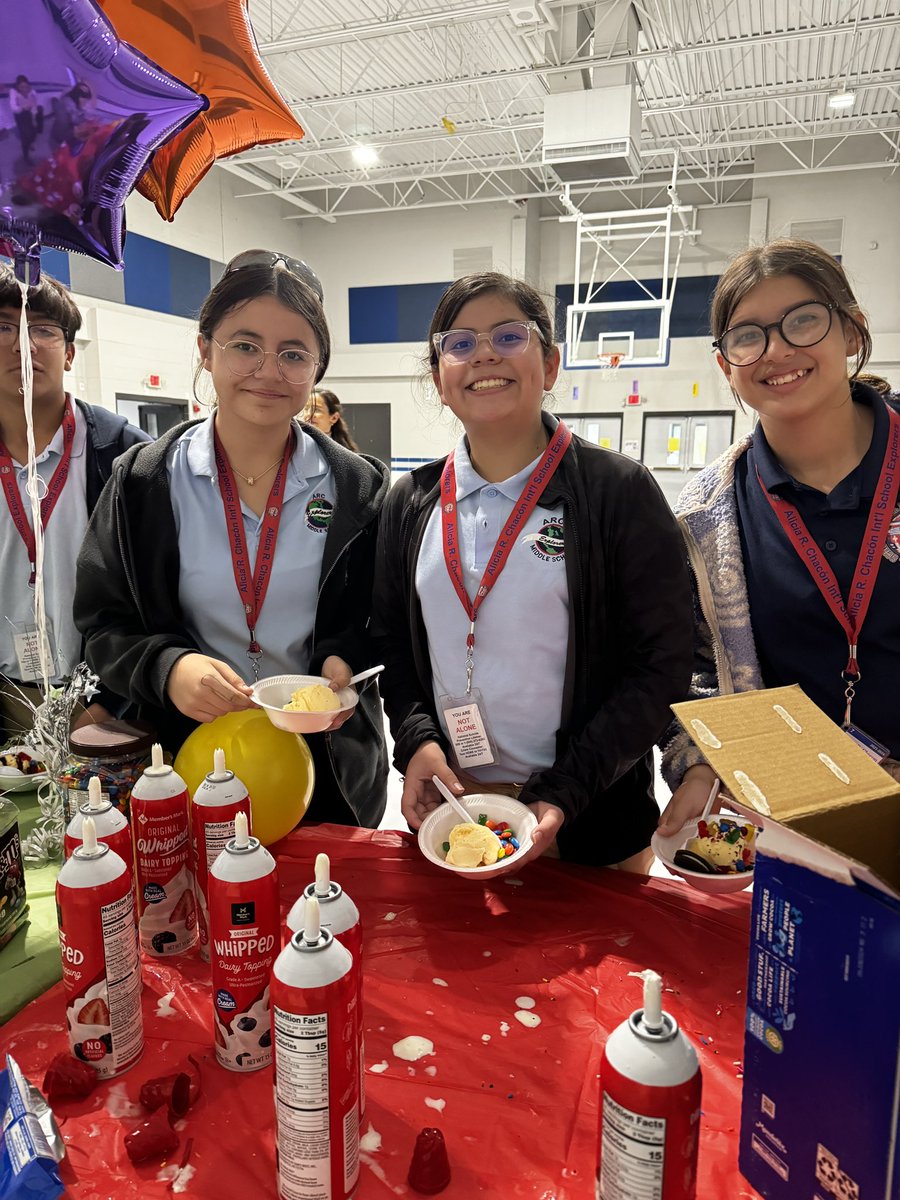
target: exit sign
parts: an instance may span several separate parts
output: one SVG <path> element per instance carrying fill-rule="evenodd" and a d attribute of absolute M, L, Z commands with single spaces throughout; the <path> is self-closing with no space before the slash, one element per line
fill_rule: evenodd
<path fill-rule="evenodd" d="M 161 375 L 152 373 L 146 377 L 145 383 L 148 388 L 157 389 L 161 388 Z"/>

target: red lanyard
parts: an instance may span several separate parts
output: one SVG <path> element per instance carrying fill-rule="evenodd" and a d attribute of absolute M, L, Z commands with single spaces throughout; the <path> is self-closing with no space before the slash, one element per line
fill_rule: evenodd
<path fill-rule="evenodd" d="M 263 606 L 272 571 L 281 516 L 284 486 L 288 466 L 296 442 L 292 431 L 285 445 L 284 453 L 266 502 L 253 574 L 249 576 L 245 529 L 237 485 L 228 459 L 214 429 L 214 449 L 220 489 L 229 537 L 235 583 L 243 604 L 250 638 L 247 653 L 253 664 L 254 672 L 258 676 L 258 662 L 262 652 L 256 637 L 256 628 Z"/>
<path fill-rule="evenodd" d="M 849 602 L 845 604 L 838 585 L 824 556 L 809 532 L 797 509 L 766 489 L 757 468 L 758 482 L 790 542 L 807 568 L 829 608 L 844 630 L 848 643 L 848 663 L 843 673 L 846 689 L 845 725 L 850 723 L 850 709 L 860 675 L 857 653 L 858 642 L 874 589 L 900 484 L 898 461 L 900 457 L 900 414 L 886 406 L 889 419 L 889 435 L 879 478 L 869 515 L 853 578 Z"/>
<path fill-rule="evenodd" d="M 545 452 L 514 505 L 509 518 L 498 538 L 479 585 L 474 602 L 470 600 L 464 583 L 458 536 L 456 509 L 456 476 L 453 451 L 448 457 L 441 478 L 441 517 L 444 560 L 453 585 L 470 622 L 467 638 L 467 695 L 471 692 L 475 640 L 474 631 L 478 611 L 505 567 L 520 528 L 529 517 L 557 469 L 572 439 L 571 431 L 560 420 Z"/>
<path fill-rule="evenodd" d="M 29 586 L 34 586 L 36 553 L 35 536 L 22 503 L 13 461 L 5 445 L 0 441 L 0 478 L 11 518 L 26 548 L 30 566 Z M 45 531 L 68 477 L 76 428 L 76 422 L 70 399 L 67 394 L 62 424 L 63 436 L 63 450 L 40 504 L 41 526 Z"/>

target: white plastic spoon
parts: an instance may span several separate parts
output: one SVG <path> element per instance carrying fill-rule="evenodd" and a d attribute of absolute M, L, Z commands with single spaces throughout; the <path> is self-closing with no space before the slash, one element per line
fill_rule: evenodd
<path fill-rule="evenodd" d="M 710 814 L 713 805 L 718 795 L 720 789 L 721 783 L 720 779 L 716 778 L 711 787 L 706 803 L 699 819 L 701 821 L 706 821 Z"/>
<path fill-rule="evenodd" d="M 480 824 L 460 802 L 437 775 L 432 775 L 432 781 L 439 792 L 455 811 L 464 821 L 475 824 Z"/>
<path fill-rule="evenodd" d="M 384 670 L 384 663 L 358 673 L 352 676 L 349 681 L 351 685 L 368 679 L 375 676 Z"/>

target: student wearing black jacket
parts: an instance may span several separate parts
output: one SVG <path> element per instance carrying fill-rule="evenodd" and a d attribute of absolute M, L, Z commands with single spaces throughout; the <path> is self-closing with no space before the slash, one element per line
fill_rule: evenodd
<path fill-rule="evenodd" d="M 67 288 L 47 274 L 28 293 L 28 317 L 34 375 L 32 392 L 36 469 L 48 491 L 56 480 L 58 501 L 44 518 L 45 552 L 43 573 L 51 659 L 51 682 L 57 683 L 81 661 L 82 647 L 70 610 L 77 552 L 86 524 L 117 457 L 133 445 L 150 440 L 149 435 L 130 425 L 122 416 L 71 397 L 65 387 L 65 375 L 72 367 L 81 315 Z M 24 694 L 32 704 L 40 702 L 39 684 L 25 654 L 22 635 L 33 625 L 34 592 L 30 585 L 30 553 L 22 534 L 31 528 L 30 504 L 25 489 L 28 454 L 19 344 L 21 292 L 10 268 L 0 269 L 0 470 L 16 486 L 0 498 L 0 543 L 3 565 L 0 595 L 4 619 L 0 624 L 0 737 L 19 736 L 31 727 L 31 711 L 20 702 Z M 77 721 L 102 720 L 120 707 L 119 699 L 103 691 Z"/>
<path fill-rule="evenodd" d="M 640 464 L 574 437 L 566 444 L 564 428 L 540 406 L 560 367 L 548 313 L 539 295 L 526 285 L 492 273 L 460 279 L 445 292 L 431 324 L 430 358 L 435 386 L 466 429 L 454 452 L 455 485 L 448 481 L 446 459 L 412 470 L 391 489 L 382 517 L 373 619 L 379 656 L 386 664 L 382 689 L 395 743 L 395 764 L 405 777 L 402 811 L 414 828 L 439 801 L 430 779 L 434 773 L 457 792 L 514 788 L 539 818 L 536 853 L 556 842 L 563 859 L 646 871 L 658 810 L 653 795 L 652 744 L 669 722 L 669 704 L 684 697 L 691 681 L 691 590 L 677 526 L 654 480 Z M 494 740 L 491 763 L 464 770 L 451 745 L 444 709 L 447 697 L 457 706 L 467 695 L 466 637 L 474 632 L 472 692 Z M 553 472 L 529 517 L 514 531 L 506 564 L 482 600 L 473 626 L 448 571 L 447 544 L 457 546 L 468 603 L 476 601 L 499 536 L 531 478 Z M 455 503 L 457 527 L 444 525 L 444 510 Z"/>
<path fill-rule="evenodd" d="M 266 252 L 249 252 L 234 259 L 200 311 L 200 367 L 210 372 L 217 399 L 213 416 L 174 428 L 153 445 L 124 455 L 93 516 L 79 559 L 75 616 L 87 642 L 88 661 L 106 683 L 129 696 L 174 751 L 197 722 L 248 707 L 255 660 L 260 677 L 282 673 L 323 674 L 339 687 L 372 661 L 367 629 L 378 515 L 387 487 L 387 469 L 375 460 L 348 452 L 317 431 L 291 421 L 328 365 L 330 342 L 320 298 L 309 285 L 308 267 Z M 357 709 L 341 728 L 307 738 L 316 764 L 316 788 L 308 819 L 377 826 L 384 809 L 387 771 L 377 690 L 364 689 Z M 235 520 L 239 521 L 249 575 L 254 569 L 258 541 L 269 538 L 274 547 L 269 584 L 256 617 L 245 612 L 232 555 Z M 230 521 L 227 506 L 229 493 L 235 498 Z"/>

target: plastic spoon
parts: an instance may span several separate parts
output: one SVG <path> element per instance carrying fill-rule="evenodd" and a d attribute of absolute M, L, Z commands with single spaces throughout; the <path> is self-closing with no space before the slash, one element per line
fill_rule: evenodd
<path fill-rule="evenodd" d="M 368 679 L 375 676 L 384 670 L 384 663 L 358 673 L 352 676 L 349 681 L 351 685 Z"/>
<path fill-rule="evenodd" d="M 452 793 L 437 775 L 432 775 L 432 781 L 441 795 L 464 821 L 475 824 L 480 824 L 460 802 Z"/>
<path fill-rule="evenodd" d="M 717 797 L 720 789 L 721 783 L 720 779 L 716 778 L 711 787 L 706 803 L 699 819 L 701 821 L 706 821 L 709 815 Z"/>

